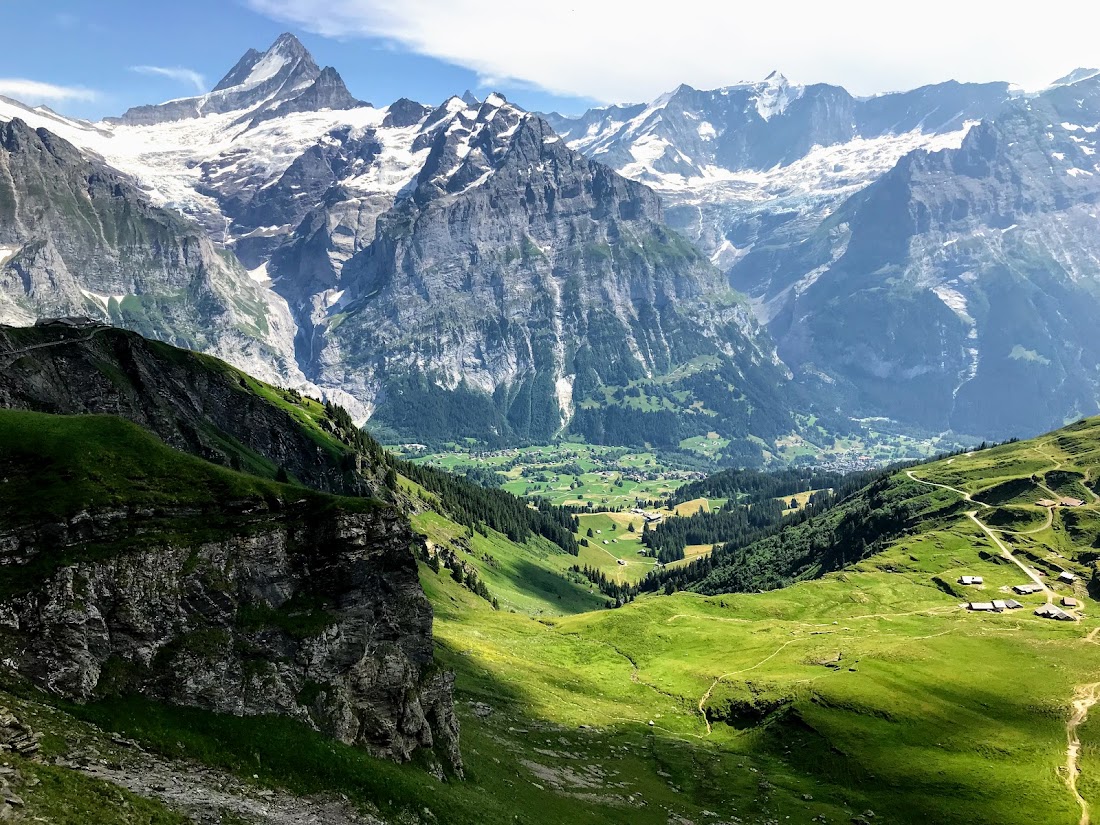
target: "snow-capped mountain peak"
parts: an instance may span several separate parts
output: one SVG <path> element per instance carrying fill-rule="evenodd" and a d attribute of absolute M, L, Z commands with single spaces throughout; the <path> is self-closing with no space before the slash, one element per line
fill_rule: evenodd
<path fill-rule="evenodd" d="M 802 98 L 804 87 L 790 84 L 786 77 L 777 71 L 772 71 L 762 83 L 756 85 L 755 108 L 760 117 L 766 121 L 785 112 L 792 101 Z"/>
<path fill-rule="evenodd" d="M 208 94 L 178 99 L 161 104 L 134 107 L 112 122 L 128 125 L 151 125 L 229 112 L 250 110 L 262 107 L 272 109 L 299 96 L 312 93 L 311 97 L 320 97 L 326 108 L 352 108 L 355 101 L 347 91 L 334 69 L 326 69 L 325 74 L 299 40 L 293 34 L 283 34 L 263 53 L 251 48 Z M 324 94 L 319 94 L 315 86 L 320 82 L 324 88 Z M 304 107 L 299 105 L 296 110 L 301 111 Z"/>
<path fill-rule="evenodd" d="M 1100 69 L 1094 68 L 1077 68 L 1068 74 L 1052 83 L 1048 88 L 1053 89 L 1059 87 L 1069 86 L 1099 77 L 1100 77 Z"/>

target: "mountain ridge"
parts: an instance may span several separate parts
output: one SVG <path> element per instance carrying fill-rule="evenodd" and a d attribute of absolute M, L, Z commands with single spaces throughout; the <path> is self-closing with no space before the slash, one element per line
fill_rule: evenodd
<path fill-rule="evenodd" d="M 294 39 L 281 38 L 267 52 L 249 51 L 216 87 L 216 104 L 201 95 L 153 117 L 133 117 L 97 126 L 50 124 L 150 187 L 150 194 L 191 215 L 246 263 L 253 280 L 291 308 L 296 330 L 295 363 L 307 380 L 364 419 L 389 405 L 399 407 L 384 421 L 417 438 L 453 436 L 454 412 L 473 403 L 480 411 L 469 434 L 480 440 L 552 439 L 587 404 L 580 426 L 591 436 L 619 438 L 631 428 L 607 403 L 606 393 L 624 391 L 629 380 L 651 381 L 705 357 L 704 373 L 723 363 L 732 371 L 700 396 L 671 400 L 679 388 L 669 388 L 666 415 L 696 431 L 704 426 L 691 403 L 716 404 L 718 385 L 767 388 L 753 395 L 771 434 L 791 429 L 783 387 L 788 379 L 765 336 L 710 265 L 663 226 L 663 211 L 655 199 L 566 148 L 544 122 L 493 94 L 482 101 L 453 97 L 434 109 L 403 101 L 381 110 L 337 97 L 351 109 L 334 109 L 302 89 L 327 77 Z M 362 352 L 351 369 L 340 360 L 375 339 L 364 312 L 379 321 L 396 305 L 372 307 L 372 283 L 391 282 L 410 297 L 418 287 L 403 279 L 402 268 L 425 266 L 424 250 L 451 255 L 446 290 L 432 298 L 443 312 L 416 333 L 408 357 Z M 530 324 L 496 299 L 474 299 L 463 284 L 478 279 L 479 256 L 500 256 L 491 246 L 510 235 L 498 282 L 543 296 L 547 310 Z M 614 310 L 591 320 L 567 278 L 618 283 L 600 299 Z M 720 411 L 729 423 L 718 428 L 737 441 L 745 438 L 746 402 L 735 400 Z M 476 327 L 469 336 L 455 328 L 446 296 L 460 296 Z M 424 220 L 441 209 L 452 210 L 455 238 Z M 674 284 L 672 300 L 655 303 L 655 282 Z M 657 416 L 626 410 L 655 432 Z M 443 424 L 420 419 L 421 411 L 439 409 Z M 710 305 L 706 311 L 678 302 L 687 297 Z M 417 250 L 420 261 L 403 260 L 401 249 Z M 596 360 L 584 354 L 588 346 L 603 350 Z M 499 197 L 522 188 L 523 200 Z M 517 223 L 522 212 L 531 223 L 525 231 Z"/>
<path fill-rule="evenodd" d="M 845 371 L 847 361 L 804 344 L 838 309 L 816 305 L 807 297 L 823 291 L 846 254 L 850 230 L 834 216 L 852 213 L 865 190 L 919 153 L 961 148 L 971 128 L 1013 107 L 1067 96 L 1091 81 L 1090 72 L 1075 72 L 1043 93 L 1024 97 L 1006 83 L 970 84 L 951 82 L 864 99 L 829 84 L 793 85 L 781 75 L 706 92 L 683 85 L 651 103 L 591 111 L 577 118 L 525 113 L 498 95 L 453 97 L 435 108 L 403 100 L 379 110 L 350 96 L 335 70 L 322 69 L 290 34 L 265 51 L 249 50 L 208 95 L 171 102 L 157 113 L 90 124 L 0 102 L 0 118 L 20 117 L 50 130 L 137 183 L 150 203 L 184 213 L 202 226 L 216 246 L 236 254 L 276 311 L 291 314 L 278 342 L 278 373 L 248 355 L 237 364 L 330 395 L 362 421 L 382 410 L 379 421 L 418 439 L 462 432 L 483 441 L 549 439 L 567 425 L 588 438 L 621 438 L 623 432 L 696 431 L 698 423 L 677 399 L 659 402 L 672 419 L 641 418 L 616 396 L 661 379 L 661 369 L 692 369 L 696 357 L 740 360 L 740 374 L 726 385 L 775 386 L 761 403 L 775 422 L 806 411 L 808 395 L 837 432 L 860 426 L 845 419 L 886 415 L 908 426 L 1003 436 L 1006 425 L 1026 434 L 1051 424 L 1054 405 L 1068 415 L 1091 408 L 1064 398 L 1011 422 L 995 421 L 982 409 L 954 418 L 941 394 L 935 415 L 882 401 L 886 388 L 870 391 Z M 612 325 L 628 331 L 625 350 L 610 349 L 609 374 L 591 373 L 573 357 L 587 345 L 571 318 L 585 318 L 580 304 L 532 321 L 544 331 L 526 331 L 503 348 L 489 339 L 515 323 L 498 298 L 473 300 L 478 262 L 494 232 L 517 250 L 516 271 L 553 305 L 576 294 L 563 288 L 562 272 L 626 283 L 644 271 L 660 272 L 692 258 L 699 274 L 708 259 L 727 279 L 706 275 L 709 308 L 683 307 L 704 323 L 671 326 L 697 343 L 670 344 L 665 327 L 647 342 L 645 295 L 621 287 L 604 301 L 615 308 Z M 479 201 L 476 190 L 504 180 L 515 135 L 491 126 L 496 112 L 518 130 L 539 118 L 544 144 L 512 183 L 539 192 L 557 139 L 658 193 L 651 227 L 620 245 L 617 205 L 588 213 L 609 236 L 583 255 L 568 249 L 582 215 L 565 218 L 545 202 L 541 241 L 515 235 L 530 206 Z M 455 332 L 455 305 L 434 307 L 435 328 L 422 327 L 397 358 L 383 359 L 367 333 L 368 319 L 395 318 L 391 298 L 371 307 L 369 284 L 416 284 L 394 268 L 426 266 L 425 244 L 451 250 L 454 282 L 430 301 L 461 296 L 480 329 L 463 341 Z M 450 239 L 420 219 L 446 202 L 461 234 Z M 950 386 L 969 369 L 947 352 L 935 381 Z M 721 433 L 736 440 L 793 429 L 787 422 L 750 434 L 742 418 Z M 881 318 L 887 329 L 900 330 L 912 321 L 901 295 L 885 303 L 903 314 Z M 716 412 L 714 387 L 688 390 L 688 402 Z M 179 322 L 167 319 L 139 329 L 179 341 Z M 470 429 L 453 417 L 453 408 L 476 408 L 483 427 Z M 690 353 L 690 358 L 666 359 L 655 373 L 650 348 Z M 530 242 L 556 273 L 548 282 L 525 247 Z M 740 302 L 734 293 L 746 294 L 757 319 L 722 308 Z M 571 165 L 583 190 L 602 175 Z M 664 229 L 678 231 L 704 254 L 696 258 Z M 108 319 L 110 303 L 86 311 Z M 354 367 L 340 363 L 346 353 L 357 353 Z M 458 372 L 471 378 L 457 396 Z M 1051 356 L 1021 341 L 1022 351 Z M 780 343 L 780 363 L 767 332 Z"/>

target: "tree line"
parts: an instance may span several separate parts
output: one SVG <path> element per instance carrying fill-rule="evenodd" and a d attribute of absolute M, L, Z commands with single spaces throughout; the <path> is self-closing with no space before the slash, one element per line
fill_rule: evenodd
<path fill-rule="evenodd" d="M 525 501 L 499 488 L 487 488 L 459 476 L 440 470 L 406 461 L 390 456 L 388 460 L 393 469 L 436 495 L 447 515 L 460 524 L 476 529 L 483 525 L 503 534 L 513 541 L 523 543 L 533 535 L 539 535 L 549 540 L 571 555 L 578 555 L 579 549 L 574 534 L 579 527 L 577 520 L 572 514 L 540 498 L 533 509 Z"/>

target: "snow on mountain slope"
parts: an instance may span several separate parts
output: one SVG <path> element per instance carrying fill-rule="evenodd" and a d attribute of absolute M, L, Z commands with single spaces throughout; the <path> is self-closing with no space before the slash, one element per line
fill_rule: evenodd
<path fill-rule="evenodd" d="M 351 110 L 292 113 L 275 120 L 266 121 L 252 128 L 239 122 L 242 110 L 153 125 L 94 124 L 64 118 L 0 98 L 0 120 L 21 119 L 33 128 L 45 128 L 135 179 L 155 204 L 173 207 L 208 224 L 221 218 L 221 210 L 215 198 L 199 192 L 204 163 L 218 163 L 223 175 L 259 179 L 261 185 L 271 182 L 284 172 L 298 156 L 338 126 L 349 126 L 359 129 L 381 125 L 388 110 L 363 107 Z M 398 154 L 407 147 L 396 147 Z"/>
<path fill-rule="evenodd" d="M 842 88 L 819 84 L 799 87 L 775 71 L 765 79 L 702 92 L 684 85 L 646 105 L 592 110 L 574 119 L 551 114 L 548 119 L 571 147 L 618 170 L 623 175 L 651 186 L 663 195 L 671 223 L 699 245 L 723 268 L 729 269 L 753 244 L 772 240 L 775 232 L 788 232 L 800 219 L 822 220 L 845 198 L 879 178 L 909 152 L 957 147 L 972 125 L 997 110 L 1011 95 L 1007 84 L 947 84 L 867 99 L 854 98 Z"/>

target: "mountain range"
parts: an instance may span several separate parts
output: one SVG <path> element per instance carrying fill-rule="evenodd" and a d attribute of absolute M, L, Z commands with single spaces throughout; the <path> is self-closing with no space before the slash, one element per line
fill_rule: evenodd
<path fill-rule="evenodd" d="M 0 98 L 0 203 L 14 206 L 0 213 L 0 320 L 17 323 L 58 314 L 83 314 L 225 358 L 262 378 L 331 398 L 392 437 L 438 443 L 463 437 L 491 443 L 539 442 L 568 431 L 602 443 L 677 447 L 684 438 L 712 433 L 727 440 L 726 460 L 754 462 L 778 438 L 814 425 L 834 434 L 857 427 L 851 420 L 884 417 L 921 430 L 999 436 L 1028 434 L 1097 408 L 1097 363 L 1083 338 L 1097 317 L 1095 126 L 1100 120 L 1100 74 L 1081 70 L 1039 94 L 1025 95 L 1006 83 L 941 85 L 862 100 L 833 85 L 795 86 L 781 76 L 707 92 L 683 86 L 651 103 L 593 110 L 574 118 L 525 112 L 498 95 L 454 97 L 435 107 L 403 99 L 379 109 L 355 98 L 332 67 L 321 68 L 293 35 L 283 35 L 265 53 L 250 49 L 209 94 L 131 110 L 94 124 Z"/>
<path fill-rule="evenodd" d="M 1096 410 L 1098 361 L 1086 339 L 1098 316 L 1097 128 L 1100 123 L 1100 71 L 1078 70 L 1039 93 L 1026 94 L 1006 83 L 939 85 L 863 99 L 829 85 L 795 86 L 776 73 L 764 81 L 704 92 L 684 86 L 646 106 L 599 108 L 576 118 L 549 118 L 570 145 L 660 192 L 671 225 L 693 241 L 750 300 L 800 385 L 856 417 L 885 416 L 927 428 L 1001 437 L 1029 433 Z"/>

